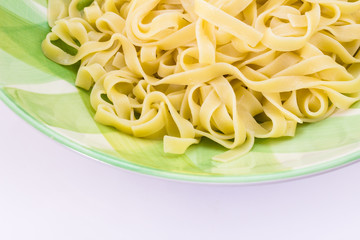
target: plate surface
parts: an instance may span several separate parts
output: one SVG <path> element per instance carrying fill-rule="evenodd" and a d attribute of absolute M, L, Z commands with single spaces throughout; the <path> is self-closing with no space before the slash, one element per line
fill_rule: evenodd
<path fill-rule="evenodd" d="M 89 103 L 89 93 L 74 86 L 76 67 L 63 67 L 47 59 L 41 52 L 40 44 L 50 30 L 46 20 L 46 0 L 2 0 L 0 4 L 0 98 L 12 109 L 29 123 L 52 138 L 69 147 L 88 156 L 110 164 L 134 171 L 161 177 L 200 182 L 231 183 L 242 183 L 271 181 L 296 177 L 331 169 L 356 160 L 360 157 L 360 103 L 355 104 L 350 110 L 337 113 L 329 118 L 320 122 L 299 126 L 295 138 L 286 137 L 275 139 L 257 139 L 252 151 L 245 156 L 229 163 L 219 163 L 211 161 L 211 157 L 226 150 L 204 138 L 199 145 L 193 146 L 182 156 L 163 153 L 162 141 L 158 141 L 135 138 L 119 132 L 112 128 L 100 125 L 93 120 L 94 112 Z"/>

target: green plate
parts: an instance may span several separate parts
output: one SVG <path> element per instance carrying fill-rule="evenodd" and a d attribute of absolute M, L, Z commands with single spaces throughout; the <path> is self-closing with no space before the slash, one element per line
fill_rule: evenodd
<path fill-rule="evenodd" d="M 331 169 L 354 161 L 360 157 L 360 103 L 356 104 L 349 110 L 337 113 L 329 118 L 318 123 L 306 124 L 299 127 L 295 138 L 285 137 L 277 139 L 257 139 L 252 151 L 245 156 L 229 163 L 220 163 L 211 161 L 211 157 L 226 150 L 204 138 L 199 145 L 193 146 L 183 155 L 163 154 L 162 142 L 136 138 L 119 132 L 110 127 L 102 126 L 93 120 L 94 112 L 89 103 L 89 93 L 74 86 L 76 67 L 64 67 L 50 61 L 42 54 L 40 46 L 41 42 L 49 31 L 46 19 L 46 0 L 1 0 L 0 5 L 0 98 L 12 109 L 29 123 L 47 135 L 65 145 L 92 158 L 126 169 L 146 174 L 174 179 L 201 182 L 228 183 L 242 183 L 271 181 L 296 177 Z"/>

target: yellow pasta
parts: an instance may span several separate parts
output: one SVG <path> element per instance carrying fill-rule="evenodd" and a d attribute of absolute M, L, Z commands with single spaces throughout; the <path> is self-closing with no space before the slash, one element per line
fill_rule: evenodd
<path fill-rule="evenodd" d="M 346 109 L 360 99 L 360 77 L 354 66 L 360 62 L 358 51 L 360 46 L 360 1 L 329 0 L 243 0 L 96 0 L 92 1 L 76 0 L 49 0 L 48 19 L 52 29 L 42 44 L 43 53 L 53 61 L 65 65 L 80 63 L 75 85 L 91 91 L 90 102 L 96 111 L 95 120 L 137 137 L 163 139 L 165 153 L 183 154 L 190 145 L 197 144 L 202 137 L 206 137 L 230 150 L 212 158 L 217 161 L 231 161 L 250 151 L 256 138 L 275 138 L 285 136 L 294 136 L 297 124 L 322 120 L 334 112 L 337 108 Z M 64 47 L 58 46 L 60 41 Z"/>

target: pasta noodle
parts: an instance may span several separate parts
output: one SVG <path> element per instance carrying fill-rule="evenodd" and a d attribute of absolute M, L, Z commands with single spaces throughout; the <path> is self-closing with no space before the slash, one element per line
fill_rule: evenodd
<path fill-rule="evenodd" d="M 297 124 L 322 120 L 334 112 L 337 108 L 346 109 L 360 99 L 360 77 L 354 66 L 360 62 L 358 51 L 360 44 L 360 1 L 328 0 L 184 0 L 49 0 L 48 21 L 52 29 L 42 44 L 43 53 L 50 59 L 62 65 L 80 64 L 75 85 L 91 91 L 90 99 L 92 107 L 96 110 L 95 120 L 103 124 L 112 126 L 125 133 L 144 138 L 163 138 L 165 153 L 183 154 L 189 146 L 198 143 L 201 137 L 208 138 L 230 150 L 212 158 L 218 161 L 230 161 L 250 151 L 256 138 L 275 138 L 285 136 L 294 136 Z"/>

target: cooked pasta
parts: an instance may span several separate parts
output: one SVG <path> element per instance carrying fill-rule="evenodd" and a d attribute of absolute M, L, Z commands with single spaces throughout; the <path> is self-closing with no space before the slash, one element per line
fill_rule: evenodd
<path fill-rule="evenodd" d="M 360 31 L 360 1 L 332 0 L 207 0 L 49 0 L 48 21 L 52 29 L 42 44 L 43 53 L 50 59 L 62 65 L 70 65 L 80 62 L 75 85 L 87 90 L 91 89 L 90 102 L 96 112 L 95 120 L 137 137 L 152 138 L 163 138 L 165 153 L 183 154 L 190 145 L 197 144 L 203 136 L 229 149 L 212 158 L 217 161 L 231 161 L 250 151 L 256 138 L 275 138 L 285 136 L 294 136 L 297 124 L 322 120 L 338 109 L 346 109 L 360 99 L 360 76 L 353 66 L 359 63 Z"/>

